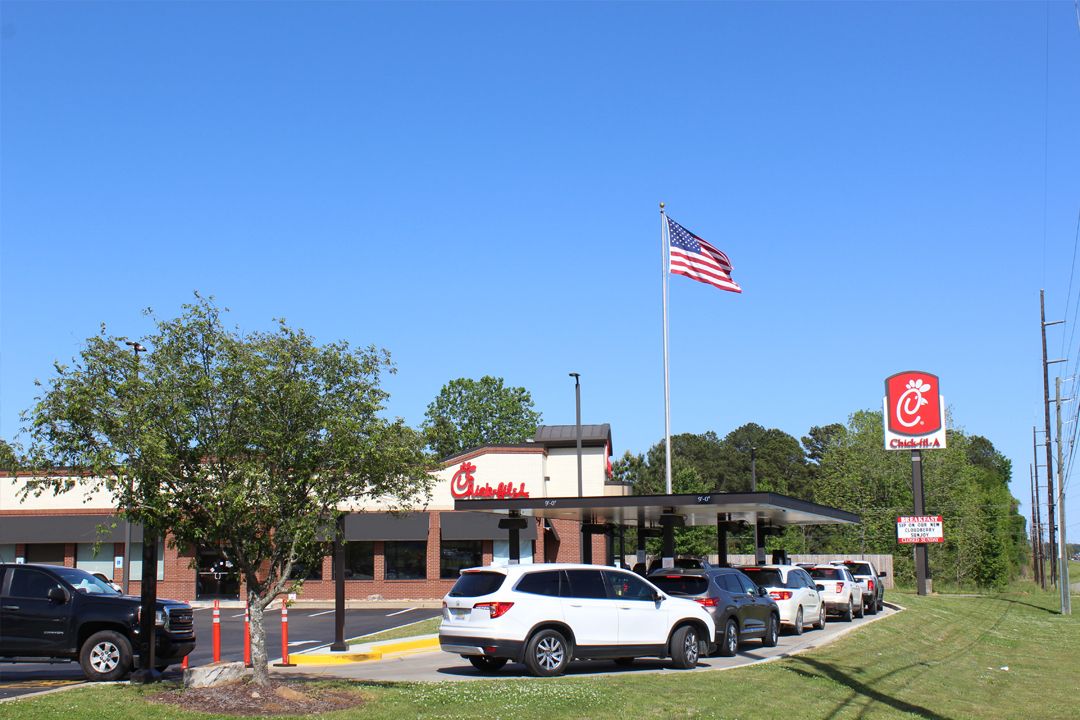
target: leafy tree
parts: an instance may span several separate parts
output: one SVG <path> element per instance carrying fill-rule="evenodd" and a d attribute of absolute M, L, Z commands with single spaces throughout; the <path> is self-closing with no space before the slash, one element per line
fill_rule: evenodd
<path fill-rule="evenodd" d="M 252 654 L 257 684 L 269 682 L 263 616 L 272 601 L 298 584 L 291 577 L 294 567 L 321 555 L 320 548 L 345 503 L 374 496 L 403 507 L 430 494 L 430 478 L 422 438 L 400 421 L 380 417 L 388 394 L 379 387 L 382 373 L 395 371 L 385 350 L 350 348 L 347 343 L 316 344 L 310 336 L 281 322 L 275 331 L 244 334 L 226 327 L 214 302 L 197 297 L 176 319 L 156 321 L 156 331 L 142 342 L 151 348 L 139 361 L 121 345 L 125 338 L 101 334 L 88 339 L 73 365 L 61 365 L 25 417 L 32 442 L 30 455 L 40 474 L 32 490 L 61 492 L 72 488 L 71 470 L 59 477 L 52 468 L 69 467 L 109 491 L 122 517 L 172 535 L 178 546 L 219 545 L 244 577 L 251 614 Z"/>
<path fill-rule="evenodd" d="M 16 448 L 4 440 L 0 438 L 0 472 L 7 471 L 9 472 L 15 470 L 19 464 L 17 454 Z"/>
<path fill-rule="evenodd" d="M 803 437 L 801 441 L 808 461 L 815 467 L 819 465 L 824 456 L 827 449 L 841 440 L 846 430 L 842 424 L 834 423 L 824 426 L 814 426 L 810 428 L 808 435 Z"/>
<path fill-rule="evenodd" d="M 531 394 L 523 387 L 506 387 L 502 378 L 485 376 L 478 380 L 459 378 L 447 383 L 426 410 L 423 429 L 429 446 L 437 457 L 445 458 L 468 449 L 488 444 L 520 443 L 534 436 L 542 415 L 533 409 Z"/>

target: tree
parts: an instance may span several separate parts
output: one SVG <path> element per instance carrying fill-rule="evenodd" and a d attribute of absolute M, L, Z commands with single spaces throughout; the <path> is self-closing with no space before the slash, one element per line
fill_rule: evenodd
<path fill-rule="evenodd" d="M 151 348 L 140 361 L 121 346 L 125 338 L 101 335 L 89 338 L 72 366 L 56 365 L 56 373 L 25 417 L 32 443 L 29 453 L 38 472 L 34 492 L 70 490 L 73 475 L 84 475 L 111 494 L 122 517 L 171 534 L 176 545 L 218 545 L 244 577 L 250 610 L 255 683 L 269 681 L 263 615 L 273 600 L 298 584 L 290 577 L 297 564 L 321 555 L 320 546 L 332 535 L 342 504 L 374 496 L 402 507 L 429 496 L 431 479 L 421 437 L 401 422 L 380 417 L 388 394 L 380 388 L 381 374 L 394 371 L 387 352 L 373 347 L 352 350 L 345 342 L 318 346 L 311 337 L 281 321 L 275 331 L 245 334 L 225 327 L 215 303 L 198 297 L 177 319 L 156 321 L 156 332 L 141 342 Z"/>
<path fill-rule="evenodd" d="M 485 376 L 478 380 L 459 378 L 447 383 L 426 410 L 423 429 L 429 446 L 437 457 L 445 458 L 468 449 L 488 444 L 519 443 L 534 436 L 542 414 L 533 410 L 533 402 L 530 393 L 523 387 L 506 387 L 502 378 Z"/>
<path fill-rule="evenodd" d="M 19 464 L 16 448 L 3 439 L 0 439 L 0 472 L 6 471 L 10 472 L 16 469 Z"/>

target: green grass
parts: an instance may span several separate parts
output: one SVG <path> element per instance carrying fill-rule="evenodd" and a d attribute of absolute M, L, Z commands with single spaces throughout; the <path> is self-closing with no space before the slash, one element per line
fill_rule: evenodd
<path fill-rule="evenodd" d="M 440 621 L 439 617 L 419 621 L 388 630 L 362 636 L 349 640 L 350 643 L 366 643 L 433 634 L 437 633 Z"/>
<path fill-rule="evenodd" d="M 1080 619 L 1056 614 L 1057 596 L 1025 583 L 1002 595 L 923 598 L 893 591 L 888 598 L 910 608 L 905 612 L 880 620 L 823 648 L 777 662 L 723 672 L 635 674 L 602 677 L 417 684 L 353 684 L 370 699 L 364 707 L 327 716 L 344 720 L 458 719 L 627 718 L 967 718 L 1076 718 L 1080 675 Z M 122 720 L 192 719 L 210 716 L 178 712 L 172 707 L 144 704 L 142 687 L 108 686 L 76 690 L 0 707 L 5 720 L 41 720 L 91 716 Z"/>

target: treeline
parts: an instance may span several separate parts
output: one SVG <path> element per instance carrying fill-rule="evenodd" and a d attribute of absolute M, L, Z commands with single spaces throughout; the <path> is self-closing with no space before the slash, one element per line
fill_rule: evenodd
<path fill-rule="evenodd" d="M 721 438 L 713 432 L 672 436 L 673 490 L 678 493 L 749 491 L 752 457 L 756 458 L 757 490 L 776 492 L 853 512 L 863 519 L 857 526 L 792 527 L 767 541 L 768 550 L 783 548 L 790 553 L 892 553 L 898 583 L 915 582 L 912 550 L 896 544 L 895 517 L 913 513 L 910 452 L 883 450 L 882 412 L 859 411 L 847 423 L 813 427 L 801 441 L 780 430 L 747 423 Z M 1011 463 L 986 438 L 954 430 L 948 432 L 947 449 L 923 452 L 924 480 L 927 513 L 944 516 L 945 543 L 929 546 L 930 566 L 937 586 L 999 588 L 1018 575 L 1029 559 L 1025 520 L 1018 512 L 1018 501 L 1010 494 Z M 642 455 L 626 454 L 613 464 L 614 478 L 631 484 L 635 494 L 664 493 L 665 452 L 662 441 Z M 703 554 L 715 552 L 715 531 L 711 528 L 681 528 L 676 535 L 678 553 Z M 752 530 L 732 537 L 731 552 L 753 552 Z"/>

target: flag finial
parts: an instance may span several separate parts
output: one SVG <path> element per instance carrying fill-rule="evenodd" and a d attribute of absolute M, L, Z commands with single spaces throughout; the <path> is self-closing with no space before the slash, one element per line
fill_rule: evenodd
<path fill-rule="evenodd" d="M 663 210 L 665 206 L 665 202 L 664 201 L 660 201 L 659 206 L 661 210 Z"/>

